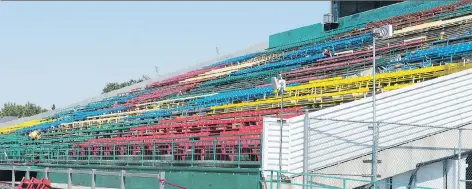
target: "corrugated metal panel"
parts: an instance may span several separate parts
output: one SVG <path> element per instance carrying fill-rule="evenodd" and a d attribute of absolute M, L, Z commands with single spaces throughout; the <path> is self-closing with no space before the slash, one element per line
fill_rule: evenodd
<path fill-rule="evenodd" d="M 304 133 L 303 122 L 292 123 L 290 118 L 284 123 L 282 137 L 282 170 L 290 172 L 301 172 L 303 165 L 303 139 Z M 274 118 L 264 117 L 263 134 L 263 148 L 262 154 L 263 161 L 262 170 L 278 170 L 279 168 L 280 127 L 280 121 L 278 118 Z"/>
<path fill-rule="evenodd" d="M 472 70 L 468 70 L 401 89 L 378 95 L 377 112 L 377 121 L 384 122 L 424 125 L 432 125 L 446 127 L 453 127 L 472 121 Z M 313 130 L 310 136 L 309 163 L 309 169 L 316 169 L 371 152 L 372 130 L 367 128 L 371 124 L 333 121 L 315 121 L 309 127 Z M 363 121 L 372 121 L 372 111 L 371 98 L 367 98 L 309 114 L 310 117 Z M 438 128 L 431 128 L 404 126 L 396 124 L 379 124 L 380 136 L 379 145 L 384 146 L 397 145 L 442 130 Z"/>
<path fill-rule="evenodd" d="M 263 146 L 262 153 L 263 161 L 262 170 L 279 170 L 279 159 L 280 137 L 280 127 L 281 127 L 279 119 L 275 118 L 264 118 L 263 127 Z M 290 137 L 290 129 L 289 124 L 284 124 L 283 130 L 282 137 L 283 135 L 282 142 L 282 171 L 291 171 L 289 165 L 291 165 L 290 158 L 291 153 Z"/>
<path fill-rule="evenodd" d="M 465 123 L 472 122 L 472 69 L 460 72 L 389 92 L 377 95 L 377 121 L 382 122 L 437 126 L 453 128 Z M 372 121 L 372 98 L 364 99 L 321 110 L 309 114 L 310 120 L 309 156 L 308 169 L 312 170 L 319 169 L 340 163 L 350 159 L 371 153 L 372 130 L 367 128 L 372 124 L 321 120 L 316 119 L 325 119 L 348 120 L 363 122 Z M 386 147 L 400 145 L 445 130 L 441 128 L 412 127 L 399 124 L 380 124 L 380 133 L 379 146 Z M 304 116 L 299 116 L 288 120 L 287 138 L 290 161 L 287 170 L 293 172 L 303 172 L 303 151 L 299 151 L 303 145 L 303 134 Z M 269 153 L 264 152 L 268 157 L 263 156 L 263 162 L 271 158 L 278 157 L 278 151 L 270 150 L 277 143 L 279 134 L 264 128 L 264 132 L 270 132 L 269 134 L 264 133 L 264 146 L 269 148 Z M 272 162 L 268 164 L 264 162 L 264 170 L 278 168 Z M 268 127 L 275 127 L 273 124 Z"/>

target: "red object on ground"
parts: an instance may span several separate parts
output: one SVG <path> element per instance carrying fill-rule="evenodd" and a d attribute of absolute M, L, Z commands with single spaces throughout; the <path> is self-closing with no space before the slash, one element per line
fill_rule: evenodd
<path fill-rule="evenodd" d="M 48 179 L 42 178 L 44 179 L 39 180 L 33 177 L 31 180 L 24 177 L 23 178 L 20 183 L 17 187 L 17 189 L 50 189 L 51 187 L 51 183 Z"/>

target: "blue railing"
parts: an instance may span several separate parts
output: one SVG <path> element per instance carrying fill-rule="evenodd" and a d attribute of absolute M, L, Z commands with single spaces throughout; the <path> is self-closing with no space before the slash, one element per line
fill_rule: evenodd
<path fill-rule="evenodd" d="M 247 54 L 245 55 L 228 59 L 211 65 L 206 67 L 207 68 L 216 66 L 223 65 L 231 63 L 239 62 L 247 60 L 255 57 L 259 55 L 263 54 L 263 52 L 259 52 L 255 53 Z"/>

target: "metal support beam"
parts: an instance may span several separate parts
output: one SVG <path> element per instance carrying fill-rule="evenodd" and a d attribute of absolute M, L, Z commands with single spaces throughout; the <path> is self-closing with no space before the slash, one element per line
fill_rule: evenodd
<path fill-rule="evenodd" d="M 281 99 L 280 116 L 280 138 L 279 155 L 279 169 L 280 175 L 282 172 L 282 154 L 283 136 L 283 93 L 284 95 L 283 91 L 284 90 L 280 91 Z"/>
<path fill-rule="evenodd" d="M 67 171 L 68 179 L 68 184 L 67 189 L 72 189 L 72 174 L 71 176 L 72 172 L 72 170 L 70 167 Z"/>
<path fill-rule="evenodd" d="M 15 188 L 15 180 L 16 182 L 15 175 L 15 166 L 13 166 L 12 169 L 12 181 L 11 185 L 12 183 L 12 188 Z"/>
<path fill-rule="evenodd" d="M 125 189 L 125 177 L 126 171 L 125 170 L 121 170 L 120 179 L 120 189 Z"/>
<path fill-rule="evenodd" d="M 308 150 L 309 146 L 308 145 L 309 139 L 308 141 L 309 133 L 309 117 L 308 110 L 305 110 L 304 125 L 304 140 L 303 147 L 304 151 L 303 156 L 303 174 L 304 172 L 303 181 L 303 188 L 307 188 L 306 187 L 308 184 Z"/>
<path fill-rule="evenodd" d="M 160 172 L 159 177 L 160 189 L 164 189 L 165 187 L 165 172 Z"/>
<path fill-rule="evenodd" d="M 44 170 L 44 178 L 49 179 L 48 176 L 49 171 L 49 167 L 46 167 Z"/>
<path fill-rule="evenodd" d="M 458 135 L 459 133 L 458 140 L 458 161 L 457 178 L 457 183 L 456 188 L 459 189 L 460 189 L 461 181 L 461 162 L 462 156 L 461 158 L 462 150 L 462 129 L 459 128 Z"/>
<path fill-rule="evenodd" d="M 373 118 L 372 116 L 373 122 L 373 130 L 372 151 L 372 163 L 371 172 L 372 178 L 371 180 L 374 188 L 377 188 L 377 183 L 376 185 L 377 179 L 377 155 L 378 149 L 377 151 L 378 141 L 378 126 L 376 122 L 376 59 L 376 51 L 375 47 L 376 39 L 377 38 L 373 37 L 373 90 L 372 95 L 373 101 L 372 99 L 373 114 Z"/>
<path fill-rule="evenodd" d="M 96 180 L 95 182 L 96 176 L 96 169 L 92 169 L 91 174 L 91 189 L 95 189 L 96 185 Z"/>
<path fill-rule="evenodd" d="M 30 169 L 32 169 L 28 166 L 26 170 L 25 177 L 25 178 L 30 179 Z"/>

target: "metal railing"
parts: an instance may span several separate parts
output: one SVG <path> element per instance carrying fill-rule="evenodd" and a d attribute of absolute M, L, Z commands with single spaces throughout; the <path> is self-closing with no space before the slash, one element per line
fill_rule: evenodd
<path fill-rule="evenodd" d="M 157 166 L 162 167 L 184 166 L 197 167 L 219 167 L 242 168 L 256 168 L 260 167 L 261 147 L 260 135 L 233 135 L 235 136 L 215 137 L 199 137 L 199 140 L 184 138 L 144 140 L 124 141 L 94 142 L 81 143 L 72 147 L 70 146 L 62 146 L 59 144 L 18 146 L 4 147 L 0 152 L 0 163 L 9 165 L 26 163 L 30 165 L 39 164 L 92 165 L 100 166 L 111 165 L 144 166 L 153 167 Z"/>
<path fill-rule="evenodd" d="M 364 188 L 368 188 L 374 185 L 372 183 L 368 178 L 368 180 L 343 177 L 329 176 L 331 175 L 312 174 L 296 173 L 274 170 L 263 171 L 269 176 L 265 179 L 260 181 L 263 189 L 269 189 L 292 188 L 309 189 L 319 189 L 323 188 L 330 189 L 347 189 L 360 187 Z M 421 189 L 434 189 L 434 188 L 415 186 L 399 184 L 391 183 L 383 181 L 377 181 L 376 184 L 378 188 L 398 188 Z M 364 175 L 352 175 L 348 177 L 361 177 Z M 303 179 L 307 180 L 307 182 L 303 184 Z M 300 179 L 293 179 L 298 178 Z"/>
<path fill-rule="evenodd" d="M 15 189 L 17 185 L 16 183 L 15 172 L 18 171 L 25 171 L 25 178 L 30 178 L 31 172 L 40 172 L 44 173 L 44 178 L 48 179 L 48 173 L 62 173 L 67 175 L 67 189 L 71 189 L 73 185 L 72 180 L 72 174 L 83 174 L 90 175 L 91 189 L 96 189 L 96 175 L 109 176 L 118 176 L 120 181 L 120 189 L 125 189 L 126 178 L 132 177 L 149 178 L 155 178 L 158 184 L 160 182 L 160 189 L 163 189 L 166 184 L 165 177 L 165 172 L 160 172 L 159 174 L 137 173 L 129 173 L 124 170 L 120 170 L 119 172 L 101 171 L 97 171 L 96 169 L 86 170 L 75 170 L 70 168 L 68 169 L 52 169 L 48 167 L 42 169 L 27 167 L 19 167 L 14 166 L 10 167 L 0 167 L 0 170 L 12 171 L 11 174 L 12 180 L 10 184 L 11 188 L 5 185 L 1 185 L 0 188 L 4 188 Z"/>

